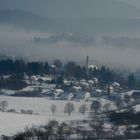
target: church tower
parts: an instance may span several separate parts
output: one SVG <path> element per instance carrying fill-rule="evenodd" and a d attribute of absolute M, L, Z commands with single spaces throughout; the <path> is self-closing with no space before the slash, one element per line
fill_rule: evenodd
<path fill-rule="evenodd" d="M 89 61 L 89 56 L 86 57 L 86 62 L 85 66 L 87 71 L 88 71 Z"/>

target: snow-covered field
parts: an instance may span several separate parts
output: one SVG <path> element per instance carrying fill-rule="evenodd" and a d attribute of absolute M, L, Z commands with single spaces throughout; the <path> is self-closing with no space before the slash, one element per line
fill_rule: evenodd
<path fill-rule="evenodd" d="M 42 115 L 47 115 L 52 114 L 50 108 L 52 104 L 56 105 L 57 108 L 56 115 L 61 114 L 61 115 L 64 114 L 64 108 L 66 104 L 66 103 L 70 102 L 74 104 L 75 108 L 74 114 L 79 114 L 78 112 L 79 106 L 83 104 L 87 104 L 89 108 L 91 102 L 80 101 L 76 101 L 60 100 L 49 100 L 48 98 L 28 97 L 20 97 L 4 96 L 0 96 L 0 101 L 5 100 L 7 101 L 9 105 L 8 109 L 16 109 L 16 111 L 20 111 L 22 109 L 28 110 L 32 110 L 35 112 L 33 113 L 38 113 Z"/>
<path fill-rule="evenodd" d="M 91 101 L 87 102 L 83 101 L 84 100 L 78 101 L 58 100 L 51 100 L 47 98 L 29 97 L 20 97 L 4 96 L 0 96 L 0 101 L 6 100 L 8 102 L 8 106 L 7 110 L 11 109 L 15 109 L 17 113 L 10 113 L 6 112 L 4 113 L 0 112 L 0 135 L 4 135 L 2 134 L 9 135 L 14 134 L 22 130 L 27 126 L 31 127 L 32 126 L 34 125 L 37 126 L 44 124 L 45 124 L 50 120 L 54 120 L 54 119 L 60 122 L 72 120 L 76 120 L 85 119 L 89 116 L 88 111 L 87 112 L 85 115 L 80 114 L 79 112 L 79 108 L 82 104 L 86 104 L 88 108 L 89 109 L 90 109 Z M 75 109 L 73 113 L 69 116 L 69 115 L 64 113 L 64 109 L 65 105 L 69 102 L 70 102 L 74 104 Z M 109 103 L 111 109 L 115 107 L 113 102 L 103 98 L 95 97 L 94 98 L 93 100 L 98 100 L 102 104 L 102 108 L 106 103 Z M 20 111 L 23 110 L 33 110 L 33 115 L 21 114 Z M 57 110 L 54 116 L 53 115 L 50 108 L 52 104 L 56 105 L 57 109 Z"/>
<path fill-rule="evenodd" d="M 46 116 L 28 115 L 19 114 L 9 113 L 4 113 L 0 112 L 0 135 L 11 135 L 21 131 L 24 130 L 25 127 L 27 126 L 32 127 L 30 126 L 44 124 L 47 122 L 47 118 Z"/>
<path fill-rule="evenodd" d="M 26 126 L 39 125 L 47 123 L 48 120 L 50 120 L 54 119 L 60 121 L 60 122 L 70 120 L 77 120 L 85 118 L 88 115 L 81 115 L 78 111 L 79 107 L 83 104 L 87 104 L 88 108 L 90 106 L 91 102 L 77 101 L 56 100 L 50 100 L 46 98 L 35 98 L 19 97 L 1 96 L 0 97 L 0 101 L 5 100 L 9 103 L 8 109 L 16 109 L 16 111 L 20 112 L 21 109 L 28 110 L 33 110 L 34 113 L 38 113 L 38 115 L 29 115 L 14 113 L 0 113 L 0 135 L 4 134 L 9 135 L 17 132 L 24 129 Z M 64 108 L 67 102 L 69 102 L 73 103 L 75 107 L 75 111 L 69 116 L 66 114 L 64 114 Z M 57 108 L 57 110 L 54 116 L 53 116 L 51 111 L 50 108 L 52 104 L 55 104 Z"/>

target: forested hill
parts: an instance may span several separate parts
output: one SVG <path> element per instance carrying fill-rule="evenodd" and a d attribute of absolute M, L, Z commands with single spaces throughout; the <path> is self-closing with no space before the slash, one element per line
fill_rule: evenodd
<path fill-rule="evenodd" d="M 23 79 L 25 74 L 29 76 L 36 75 L 52 75 L 55 79 L 51 82 L 55 82 L 57 84 L 63 84 L 63 80 L 65 79 L 78 80 L 84 79 L 88 80 L 95 78 L 95 77 L 99 79 L 100 83 L 100 86 L 103 87 L 115 81 L 116 82 L 117 82 L 122 85 L 121 86 L 125 88 L 127 87 L 131 89 L 135 88 L 139 86 L 139 83 L 136 79 L 133 73 L 127 76 L 129 77 L 125 78 L 124 77 L 124 76 L 104 66 L 103 66 L 99 68 L 94 65 L 91 67 L 87 69 L 85 66 L 81 66 L 77 64 L 74 62 L 70 61 L 65 64 L 64 64 L 59 60 L 55 60 L 53 64 L 49 64 L 48 62 L 26 62 L 23 60 L 16 60 L 9 59 L 5 60 L 1 60 L 0 63 L 0 74 L 1 76 L 0 81 L 1 87 L 7 85 L 8 82 L 11 82 L 12 84 L 16 83 L 15 84 L 20 86 L 20 81 L 22 86 L 26 85 L 25 84 Z M 7 82 L 4 80 L 3 76 L 5 76 L 6 75 L 11 75 L 11 76 Z"/>

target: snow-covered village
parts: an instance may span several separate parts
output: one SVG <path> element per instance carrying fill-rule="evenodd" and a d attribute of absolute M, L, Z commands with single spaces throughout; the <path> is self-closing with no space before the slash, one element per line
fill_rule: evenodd
<path fill-rule="evenodd" d="M 46 139 L 47 136 L 50 139 L 55 139 L 57 135 L 63 139 L 77 139 L 108 138 L 106 139 L 116 138 L 139 137 L 139 122 L 140 100 L 139 82 L 135 77 L 133 73 L 128 75 L 128 77 L 124 77 L 112 70 L 103 66 L 99 67 L 95 64 L 91 64 L 88 55 L 82 67 L 74 62 L 70 61 L 64 64 L 59 60 L 54 60 L 53 64 L 37 62 L 29 62 L 27 63 L 22 60 L 0 60 L 1 75 L 0 86 L 1 87 L 0 94 L 0 124 L 3 124 L 0 128 L 1 140 L 8 138 L 12 139 L 25 137 L 25 139 Z M 130 120 L 132 116 L 135 120 Z M 52 132 L 47 132 L 49 128 Z M 60 127 L 62 132 L 59 132 Z M 39 132 L 41 135 L 37 136 Z"/>
<path fill-rule="evenodd" d="M 0 140 L 106 140 L 104 139 L 112 140 L 135 139 L 140 140 L 140 47 L 140 0 L 0 0 Z"/>

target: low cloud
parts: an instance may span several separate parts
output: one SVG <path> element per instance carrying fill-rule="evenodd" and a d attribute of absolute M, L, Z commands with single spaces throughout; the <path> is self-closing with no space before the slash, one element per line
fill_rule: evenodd
<path fill-rule="evenodd" d="M 122 36 L 116 37 L 106 36 L 96 37 L 85 35 L 77 33 L 66 33 L 64 34 L 58 34 L 47 37 L 34 37 L 32 41 L 35 43 L 42 43 L 51 45 L 67 43 L 72 44 L 79 47 L 84 46 L 99 46 L 109 46 L 123 48 L 140 48 L 140 40 L 139 38 L 135 38 L 126 36 L 120 37 Z"/>
<path fill-rule="evenodd" d="M 118 36 L 120 37 L 97 36 L 91 37 L 84 35 L 77 36 L 77 34 L 63 35 L 62 37 L 62 34 L 46 33 L 30 31 L 21 30 L 8 27 L 0 26 L 0 52 L 9 56 L 16 57 L 22 57 L 29 60 L 51 61 L 57 58 L 62 60 L 63 61 L 67 61 L 71 60 L 79 62 L 81 64 L 85 64 L 85 60 L 87 55 L 88 55 L 90 59 L 90 63 L 106 65 L 115 68 L 121 68 L 119 69 L 126 68 L 131 70 L 135 70 L 139 68 L 140 68 L 140 57 L 139 53 L 140 51 L 139 44 L 140 41 L 138 37 L 134 38 L 130 37 L 124 37 Z M 36 39 L 33 37 L 39 37 L 39 41 Z M 51 38 L 52 40 L 48 42 Z"/>

